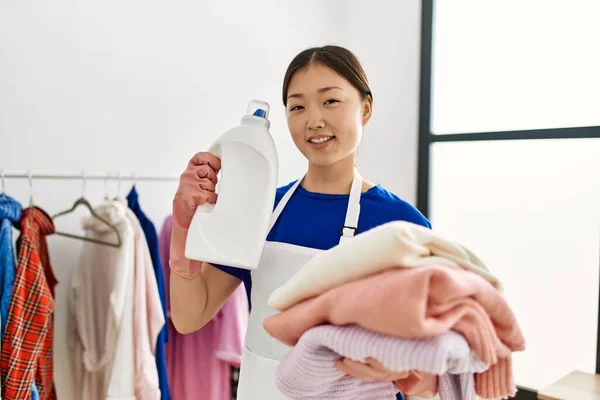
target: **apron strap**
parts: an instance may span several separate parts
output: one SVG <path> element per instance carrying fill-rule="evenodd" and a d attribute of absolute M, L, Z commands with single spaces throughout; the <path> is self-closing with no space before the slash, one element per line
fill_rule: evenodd
<path fill-rule="evenodd" d="M 341 229 L 340 234 L 340 243 L 344 240 L 353 237 L 357 228 L 360 212 L 360 200 L 362 188 L 362 178 L 355 168 L 354 175 L 344 225 Z M 296 181 L 284 195 L 273 212 L 271 218 L 269 229 L 270 232 L 291 197 L 304 178 L 301 178 Z"/>
<path fill-rule="evenodd" d="M 340 243 L 354 236 L 357 228 L 360 212 L 360 201 L 362 189 L 362 178 L 356 169 L 354 171 L 354 177 L 349 198 L 345 221 L 340 233 Z"/>
<path fill-rule="evenodd" d="M 278 218 L 287 204 L 289 200 L 299 185 L 303 178 L 297 180 L 294 184 L 284 195 L 273 212 L 271 218 L 269 229 L 269 233 L 273 227 L 278 219 Z"/>

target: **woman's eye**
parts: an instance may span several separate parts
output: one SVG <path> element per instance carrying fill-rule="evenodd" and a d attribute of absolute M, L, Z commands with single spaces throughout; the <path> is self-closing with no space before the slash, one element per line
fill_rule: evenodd
<path fill-rule="evenodd" d="M 296 105 L 298 106 L 294 106 L 290 108 L 290 111 L 295 111 L 299 110 L 303 108 L 302 106 Z"/>
<path fill-rule="evenodd" d="M 326 101 L 325 104 L 329 104 L 338 103 L 339 101 L 335 99 L 330 99 Z"/>

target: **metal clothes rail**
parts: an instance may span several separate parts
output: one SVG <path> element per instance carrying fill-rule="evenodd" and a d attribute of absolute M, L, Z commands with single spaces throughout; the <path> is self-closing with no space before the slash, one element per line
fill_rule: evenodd
<path fill-rule="evenodd" d="M 6 171 L 2 170 L 0 173 L 0 179 L 37 179 L 66 180 L 93 180 L 116 181 L 120 180 L 125 181 L 178 181 L 180 177 L 168 176 L 161 176 L 139 175 L 135 173 L 128 175 L 120 175 L 119 171 L 114 174 L 110 172 L 104 175 L 98 174 L 86 174 L 84 170 L 80 174 L 74 173 L 54 173 L 46 172 L 24 171 Z"/>
<path fill-rule="evenodd" d="M 29 199 L 30 205 L 33 205 L 33 180 L 82 180 L 82 196 L 85 196 L 85 189 L 87 181 L 92 180 L 104 180 L 106 196 L 108 197 L 108 181 L 118 181 L 119 191 L 120 192 L 122 181 L 133 181 L 134 183 L 142 181 L 167 182 L 177 182 L 180 177 L 166 176 L 160 176 L 138 175 L 135 172 L 130 175 L 121 175 L 119 170 L 114 175 L 109 171 L 106 175 L 96 174 L 87 174 L 84 169 L 81 173 L 59 173 L 26 171 L 10 171 L 0 170 L 0 193 L 5 194 L 5 179 L 28 179 L 29 183 Z"/>

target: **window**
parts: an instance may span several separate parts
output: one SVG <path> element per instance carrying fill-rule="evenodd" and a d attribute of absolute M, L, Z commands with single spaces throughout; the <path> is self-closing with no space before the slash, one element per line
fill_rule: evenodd
<path fill-rule="evenodd" d="M 505 294 L 525 334 L 527 350 L 514 354 L 514 372 L 516 383 L 525 387 L 540 388 L 576 369 L 595 373 L 600 271 L 600 139 L 576 139 L 572 140 L 533 140 L 436 143 L 432 146 L 430 209 L 431 219 L 435 230 L 455 239 L 475 252 L 505 285 Z"/>
<path fill-rule="evenodd" d="M 600 1 L 594 0 L 453 0 L 435 2 L 433 31 L 431 127 L 434 134 L 466 133 L 600 125 L 600 53 L 599 49 L 600 27 Z"/>

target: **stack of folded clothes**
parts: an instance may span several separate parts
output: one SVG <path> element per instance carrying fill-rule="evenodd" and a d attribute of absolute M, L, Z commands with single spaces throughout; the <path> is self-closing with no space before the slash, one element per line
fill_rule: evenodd
<path fill-rule="evenodd" d="M 314 257 L 288 282 L 273 292 L 269 299 L 269 306 L 280 312 L 264 320 L 263 326 L 272 337 L 294 348 L 279 362 L 277 381 L 279 390 L 292 399 L 393 399 L 398 391 L 411 395 L 439 395 L 442 400 L 501 399 L 516 395 L 511 362 L 512 352 L 525 350 L 525 341 L 514 314 L 502 294 L 502 286 L 480 259 L 467 249 L 440 236 L 428 229 L 408 222 L 396 221 L 374 228 Z M 341 360 L 368 364 L 374 360 L 388 370 L 402 372 L 402 378 L 391 381 L 371 381 L 347 376 L 335 366 Z"/>

